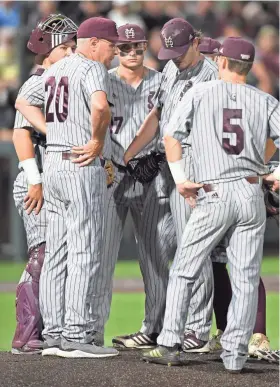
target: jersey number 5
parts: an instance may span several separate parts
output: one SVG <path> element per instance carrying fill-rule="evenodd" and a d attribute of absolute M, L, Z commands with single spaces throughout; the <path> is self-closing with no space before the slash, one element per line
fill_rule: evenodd
<path fill-rule="evenodd" d="M 46 122 L 54 122 L 54 114 L 56 114 L 57 120 L 60 122 L 64 122 L 68 115 L 68 77 L 62 77 L 57 86 L 55 77 L 51 76 L 47 80 L 45 84 L 45 90 L 47 93 L 50 87 L 50 91 L 49 96 L 47 100 L 46 107 Z M 54 112 L 50 112 L 51 105 L 55 95 Z M 63 94 L 61 95 L 62 90 L 63 90 Z"/>
<path fill-rule="evenodd" d="M 244 148 L 244 132 L 240 125 L 231 123 L 231 119 L 242 119 L 242 109 L 231 109 L 223 108 L 223 134 L 222 145 L 227 154 L 236 155 L 240 154 Z"/>

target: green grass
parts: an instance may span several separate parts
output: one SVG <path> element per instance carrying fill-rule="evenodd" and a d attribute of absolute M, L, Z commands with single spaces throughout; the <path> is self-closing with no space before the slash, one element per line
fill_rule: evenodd
<path fill-rule="evenodd" d="M 24 268 L 25 264 L 21 263 L 0 262 L 0 282 L 17 282 L 19 279 Z M 115 277 L 120 279 L 125 278 L 141 278 L 141 274 L 138 262 L 136 261 L 119 261 L 116 266 L 115 273 Z M 267 257 L 263 259 L 262 268 L 262 275 L 279 275 L 279 259 L 276 257 Z"/>
<path fill-rule="evenodd" d="M 105 330 L 105 341 L 106 345 L 110 345 L 112 337 L 118 334 L 125 334 L 137 331 L 140 327 L 143 316 L 144 304 L 144 294 L 140 293 L 124 294 L 117 293 L 113 295 L 112 307 L 110 318 Z M 0 350 L 5 351 L 10 349 L 12 339 L 15 327 L 15 321 L 14 294 L 6 293 L 2 293 L 0 296 L 0 308 L 1 312 L 0 317 Z M 272 348 L 277 349 L 279 348 L 279 295 L 275 293 L 268 293 L 267 298 L 267 334 L 270 339 Z M 212 331 L 215 329 L 214 325 Z"/>

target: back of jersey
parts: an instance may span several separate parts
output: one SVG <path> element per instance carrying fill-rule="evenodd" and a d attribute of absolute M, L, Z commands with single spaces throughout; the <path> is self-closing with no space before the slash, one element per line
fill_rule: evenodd
<path fill-rule="evenodd" d="M 203 182 L 213 182 L 221 180 L 234 180 L 246 176 L 262 175 L 267 173 L 267 169 L 264 165 L 264 157 L 267 137 L 278 138 L 279 104 L 275 98 L 251 86 L 244 84 L 234 84 L 220 80 L 197 86 L 193 98 L 193 118 L 191 140 L 193 151 L 195 174 L 196 181 Z"/>
<path fill-rule="evenodd" d="M 90 103 L 92 94 L 97 91 L 104 91 L 107 95 L 108 85 L 108 73 L 103 64 L 89 60 L 77 53 L 54 64 L 44 75 L 44 82 L 43 86 L 45 93 L 45 111 L 47 126 L 47 143 L 49 151 L 61 151 L 70 150 L 73 146 L 82 145 L 88 142 L 92 136 L 91 117 Z"/>

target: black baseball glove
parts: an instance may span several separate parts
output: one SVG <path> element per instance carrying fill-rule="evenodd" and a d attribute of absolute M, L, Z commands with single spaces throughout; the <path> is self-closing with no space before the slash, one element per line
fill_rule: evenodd
<path fill-rule="evenodd" d="M 129 161 L 127 165 L 127 170 L 134 180 L 139 182 L 143 184 L 150 183 L 158 174 L 160 170 L 161 165 L 166 159 L 165 154 L 152 151 L 151 153 L 139 158 L 134 158 Z"/>
<path fill-rule="evenodd" d="M 265 206 L 266 206 L 267 218 L 275 218 L 278 224 L 279 222 L 279 192 L 272 191 L 272 185 L 269 185 L 265 183 L 263 185 L 264 196 Z M 267 164 L 269 171 L 269 173 L 273 173 L 279 164 L 280 163 L 276 161 L 272 161 Z"/>
<path fill-rule="evenodd" d="M 272 191 L 271 186 L 267 184 L 263 184 L 264 198 L 266 208 L 267 218 L 271 218 L 271 217 L 275 218 L 279 223 L 279 192 L 276 192 Z"/>

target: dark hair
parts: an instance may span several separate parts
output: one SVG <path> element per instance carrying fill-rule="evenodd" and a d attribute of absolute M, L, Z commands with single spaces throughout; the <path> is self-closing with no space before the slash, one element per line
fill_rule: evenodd
<path fill-rule="evenodd" d="M 239 75 L 247 75 L 251 69 L 253 64 L 253 62 L 247 62 L 239 60 L 228 58 L 228 69 L 232 72 L 234 72 L 238 74 Z"/>
<path fill-rule="evenodd" d="M 194 30 L 195 34 L 194 33 L 194 38 L 197 38 L 198 40 L 198 44 L 200 44 L 204 36 L 201 30 Z"/>

